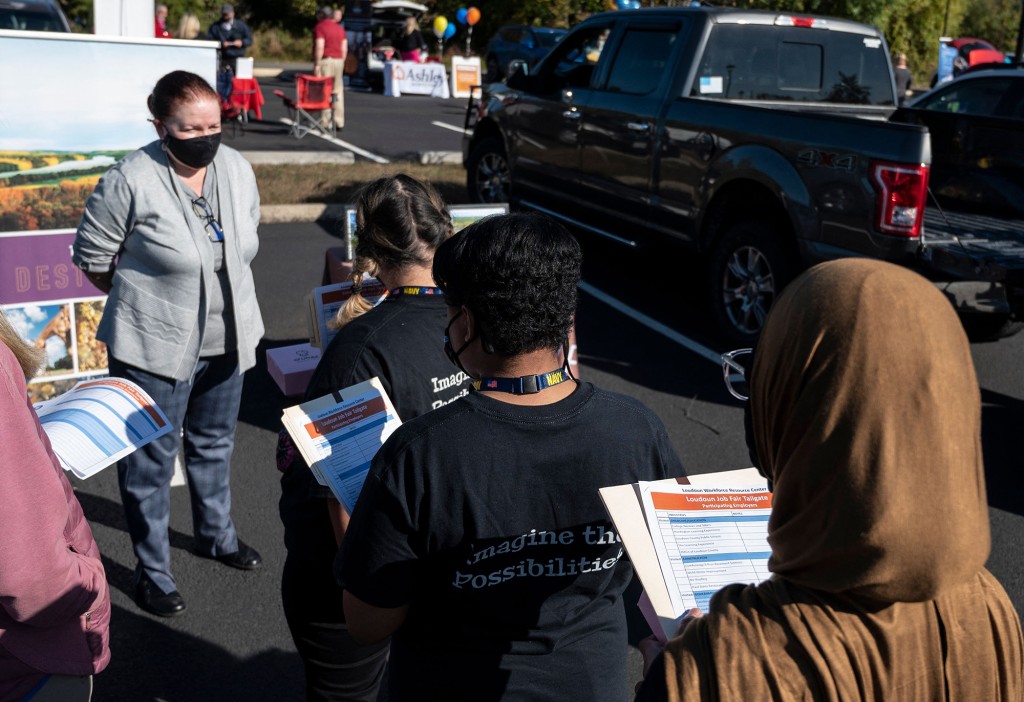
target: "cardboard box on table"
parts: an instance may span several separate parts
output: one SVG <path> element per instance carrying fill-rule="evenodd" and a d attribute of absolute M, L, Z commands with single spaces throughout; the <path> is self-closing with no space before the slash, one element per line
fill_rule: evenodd
<path fill-rule="evenodd" d="M 307 343 L 267 350 L 267 367 L 270 374 L 283 394 L 288 397 L 300 396 L 304 393 L 320 358 L 320 349 L 314 347 Z"/>

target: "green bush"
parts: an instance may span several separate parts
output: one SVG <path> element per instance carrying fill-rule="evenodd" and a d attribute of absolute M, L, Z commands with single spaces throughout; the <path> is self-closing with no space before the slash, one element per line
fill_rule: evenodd
<path fill-rule="evenodd" d="M 278 61 L 311 62 L 312 46 L 313 42 L 311 31 L 297 34 L 290 33 L 281 29 L 268 28 L 254 30 L 254 42 L 248 54 L 258 61 Z"/>

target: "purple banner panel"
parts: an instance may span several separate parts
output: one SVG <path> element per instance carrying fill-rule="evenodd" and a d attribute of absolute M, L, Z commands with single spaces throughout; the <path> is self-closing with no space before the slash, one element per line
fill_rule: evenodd
<path fill-rule="evenodd" d="M 0 235 L 0 304 L 5 305 L 84 297 L 94 297 L 104 295 L 88 281 L 83 272 L 73 265 L 71 259 L 71 246 L 75 237 L 74 230 L 48 232 L 28 232 Z"/>

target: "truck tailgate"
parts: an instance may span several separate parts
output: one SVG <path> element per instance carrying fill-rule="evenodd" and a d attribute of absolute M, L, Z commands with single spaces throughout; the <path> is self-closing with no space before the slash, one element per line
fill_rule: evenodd
<path fill-rule="evenodd" d="M 923 256 L 934 270 L 945 272 L 958 279 L 1003 282 L 1015 287 L 1024 285 L 1024 219 L 994 218 L 985 215 L 943 211 L 929 206 L 924 215 Z"/>

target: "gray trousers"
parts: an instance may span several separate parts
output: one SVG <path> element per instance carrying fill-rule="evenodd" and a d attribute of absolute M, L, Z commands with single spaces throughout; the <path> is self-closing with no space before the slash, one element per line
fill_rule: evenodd
<path fill-rule="evenodd" d="M 139 384 L 165 413 L 174 429 L 118 462 L 119 485 L 129 531 L 138 562 L 136 578 L 143 572 L 164 592 L 177 590 L 171 570 L 168 530 L 170 510 L 170 487 L 182 429 L 184 433 L 184 460 L 191 502 L 195 550 L 210 557 L 238 551 L 237 535 L 230 515 L 230 465 L 242 387 L 242 376 L 239 372 L 237 353 L 200 358 L 191 381 L 179 381 L 152 374 L 111 357 L 109 361 L 110 375 L 125 378 Z"/>

